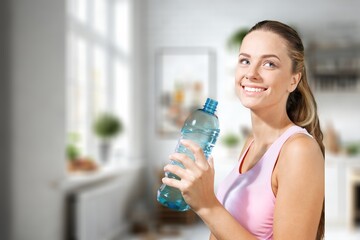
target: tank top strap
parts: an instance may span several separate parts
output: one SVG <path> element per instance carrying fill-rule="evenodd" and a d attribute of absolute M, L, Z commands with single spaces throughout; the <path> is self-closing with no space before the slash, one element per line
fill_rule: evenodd
<path fill-rule="evenodd" d="M 279 145 L 281 147 L 289 138 L 295 134 L 300 133 L 302 133 L 312 137 L 307 131 L 306 129 L 295 125 L 290 127 L 278 138 L 279 142 L 275 145 Z"/>
<path fill-rule="evenodd" d="M 271 169 L 271 174 L 277 160 L 280 152 L 284 144 L 289 138 L 295 134 L 300 133 L 302 133 L 312 137 L 307 131 L 307 130 L 301 127 L 297 126 L 291 126 L 273 143 L 264 156 L 266 158 L 270 158 L 265 161 L 264 160 L 264 164 L 269 164 L 269 168 Z"/>

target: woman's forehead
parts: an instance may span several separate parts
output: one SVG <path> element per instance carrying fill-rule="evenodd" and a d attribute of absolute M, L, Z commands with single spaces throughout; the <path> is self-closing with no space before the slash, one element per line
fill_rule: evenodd
<path fill-rule="evenodd" d="M 257 31 L 250 32 L 243 40 L 242 44 L 240 48 L 240 52 L 245 52 L 248 54 L 256 54 L 254 55 L 262 54 L 260 55 L 266 54 L 287 55 L 288 51 L 286 41 L 282 37 L 275 33 L 270 31 L 256 30 Z"/>

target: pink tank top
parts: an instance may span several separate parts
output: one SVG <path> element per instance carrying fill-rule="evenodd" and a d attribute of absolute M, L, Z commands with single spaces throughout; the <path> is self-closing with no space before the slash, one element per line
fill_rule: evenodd
<path fill-rule="evenodd" d="M 246 172 L 241 174 L 239 171 L 241 164 L 252 143 L 251 142 L 233 170 L 229 174 L 220 185 L 217 193 L 217 197 L 222 204 L 241 225 L 259 239 L 266 240 L 273 238 L 273 217 L 276 198 L 272 190 L 271 181 L 272 173 L 279 154 L 282 147 L 286 140 L 291 136 L 297 133 L 303 133 L 310 136 L 306 130 L 297 126 L 292 126 L 285 131 L 268 149 L 259 161 L 250 169 Z"/>

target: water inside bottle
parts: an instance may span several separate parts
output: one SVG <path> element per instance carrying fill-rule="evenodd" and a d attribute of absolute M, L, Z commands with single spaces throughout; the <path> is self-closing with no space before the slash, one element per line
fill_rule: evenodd
<path fill-rule="evenodd" d="M 199 145 L 203 150 L 204 154 L 207 160 L 210 155 L 220 131 L 218 119 L 215 114 L 217 103 L 217 101 L 208 98 L 203 109 L 199 109 L 190 115 L 185 122 L 181 132 L 181 139 L 188 139 L 193 141 Z M 185 201 L 181 193 L 178 189 L 162 184 L 158 191 L 157 196 L 158 202 L 174 210 L 181 211 L 185 211 L 190 209 L 190 206 Z M 195 160 L 192 152 L 181 144 L 179 141 L 176 147 L 175 152 L 181 153 L 185 154 L 193 160 Z M 168 172 L 164 174 L 168 177 L 180 180 L 180 177 Z M 179 166 L 183 168 L 185 167 L 179 162 L 171 160 L 171 164 Z"/>

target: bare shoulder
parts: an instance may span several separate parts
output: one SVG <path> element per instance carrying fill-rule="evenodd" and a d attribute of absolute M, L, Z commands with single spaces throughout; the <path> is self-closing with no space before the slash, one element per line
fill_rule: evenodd
<path fill-rule="evenodd" d="M 300 157 L 308 157 L 306 156 L 318 157 L 322 158 L 322 153 L 320 148 L 318 144 L 315 139 L 308 135 L 302 133 L 298 133 L 290 137 L 284 144 L 281 153 L 285 156 Z"/>
<path fill-rule="evenodd" d="M 300 171 L 303 176 L 307 173 L 318 173 L 323 171 L 324 165 L 324 159 L 320 148 L 318 144 L 314 138 L 305 134 L 300 133 L 294 135 L 287 140 L 284 144 L 280 153 L 279 158 L 279 172 L 289 173 L 295 171 Z"/>

